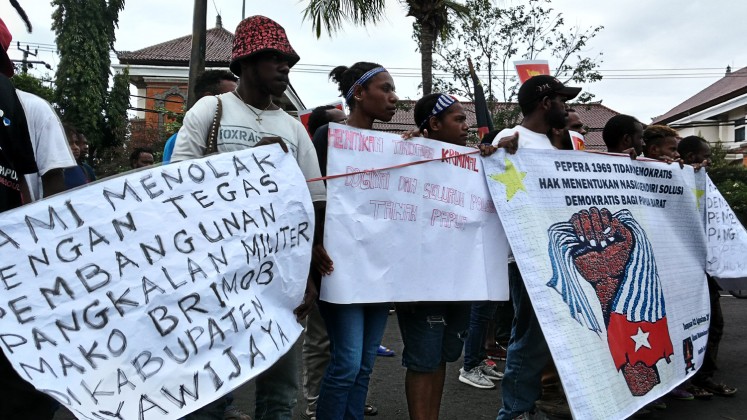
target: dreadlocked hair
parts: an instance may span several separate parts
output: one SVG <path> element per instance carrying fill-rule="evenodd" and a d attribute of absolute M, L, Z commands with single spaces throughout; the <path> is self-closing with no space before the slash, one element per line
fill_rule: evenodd
<path fill-rule="evenodd" d="M 32 31 L 32 26 L 30 21 L 25 11 L 20 5 L 17 0 L 10 0 L 10 2 L 13 7 L 18 13 L 25 23 L 27 28 L 27 30 L 30 34 Z"/>

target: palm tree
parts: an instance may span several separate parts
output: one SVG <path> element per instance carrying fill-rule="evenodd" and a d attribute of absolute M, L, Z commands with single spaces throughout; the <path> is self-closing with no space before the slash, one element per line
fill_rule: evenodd
<path fill-rule="evenodd" d="M 432 86 L 432 54 L 435 41 L 439 38 L 447 35 L 448 27 L 448 19 L 451 14 L 461 17 L 467 14 L 467 8 L 458 2 L 449 0 L 399 0 L 407 7 L 407 16 L 415 17 L 421 58 L 421 67 L 423 94 L 431 94 Z M 304 12 L 304 18 L 310 20 L 318 38 L 324 28 L 330 36 L 342 27 L 343 20 L 348 20 L 357 25 L 375 24 L 383 17 L 385 9 L 385 0 L 310 0 Z"/>

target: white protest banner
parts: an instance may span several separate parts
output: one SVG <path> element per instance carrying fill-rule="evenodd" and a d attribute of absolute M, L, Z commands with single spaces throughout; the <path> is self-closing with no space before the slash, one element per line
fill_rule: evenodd
<path fill-rule="evenodd" d="M 705 197 L 706 201 L 705 215 L 706 219 L 706 233 L 708 244 L 707 270 L 708 274 L 716 278 L 720 286 L 726 290 L 742 290 L 747 289 L 747 232 L 727 202 L 711 180 L 707 178 Z"/>
<path fill-rule="evenodd" d="M 404 140 L 396 134 L 356 129 L 332 123 L 329 130 L 328 162 L 327 175 L 351 174 L 327 181 L 328 193 L 324 245 L 334 264 L 334 272 L 322 280 L 321 299 L 335 303 L 351 303 L 431 301 L 507 300 L 507 242 L 485 183 L 480 160 L 476 155 L 458 155 L 476 150 L 422 138 Z M 389 169 L 381 169 L 431 159 L 437 160 L 421 164 Z M 441 161 L 441 157 L 457 156 Z"/>
<path fill-rule="evenodd" d="M 707 339 L 710 311 L 705 274 L 705 237 L 703 220 L 705 173 L 694 174 L 692 168 L 655 162 L 632 161 L 627 157 L 565 151 L 520 149 L 514 156 L 500 151 L 484 161 L 486 179 L 541 326 L 559 372 L 574 418 L 587 419 L 625 418 L 652 400 L 665 394 L 700 368 Z"/>
<path fill-rule="evenodd" d="M 291 312 L 301 301 L 308 272 L 313 231 L 313 211 L 306 182 L 292 156 L 273 146 L 214 156 L 130 173 L 3 213 L 0 219 L 0 346 L 20 376 L 62 403 L 81 419 L 176 419 L 212 401 L 265 370 L 292 346 L 302 329 Z"/>

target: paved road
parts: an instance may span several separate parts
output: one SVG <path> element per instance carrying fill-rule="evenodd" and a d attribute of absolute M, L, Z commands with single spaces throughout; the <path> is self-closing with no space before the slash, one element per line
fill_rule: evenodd
<path fill-rule="evenodd" d="M 747 354 L 747 299 L 736 299 L 729 296 L 721 299 L 726 323 L 725 333 L 720 352 L 720 372 L 717 378 L 742 390 L 733 398 L 714 397 L 711 401 L 678 401 L 667 399 L 668 409 L 660 411 L 654 411 L 643 419 L 717 419 L 736 420 L 747 419 L 747 359 L 743 355 Z M 375 419 L 390 420 L 407 419 L 407 408 L 404 389 L 404 372 L 399 355 L 402 349 L 402 345 L 397 324 L 396 316 L 390 316 L 383 343 L 396 351 L 398 355 L 392 358 L 378 358 L 370 386 L 369 401 L 378 408 L 379 414 Z M 441 420 L 465 420 L 494 419 L 500 404 L 500 386 L 492 390 L 480 390 L 461 383 L 457 379 L 460 362 L 449 364 L 441 413 Z M 249 383 L 235 391 L 236 404 L 245 411 L 251 414 L 253 410 L 253 385 Z M 73 418 L 69 412 L 61 411 L 54 420 L 68 420 Z M 300 412 L 297 408 L 295 418 L 300 418 Z M 299 401 L 303 400 L 299 393 Z"/>

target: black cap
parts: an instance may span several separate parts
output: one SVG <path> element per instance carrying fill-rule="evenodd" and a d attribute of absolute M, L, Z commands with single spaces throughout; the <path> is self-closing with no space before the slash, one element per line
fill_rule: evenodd
<path fill-rule="evenodd" d="M 518 94 L 518 101 L 520 105 L 528 105 L 535 101 L 552 94 L 559 94 L 565 96 L 567 100 L 573 99 L 583 90 L 579 87 L 567 87 L 559 80 L 553 76 L 545 75 L 538 75 L 530 78 L 520 87 Z"/>

